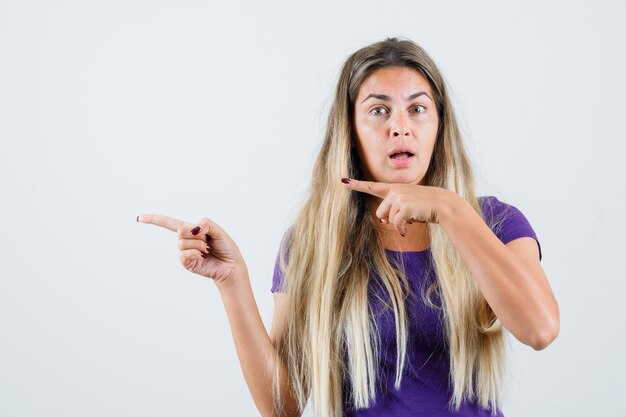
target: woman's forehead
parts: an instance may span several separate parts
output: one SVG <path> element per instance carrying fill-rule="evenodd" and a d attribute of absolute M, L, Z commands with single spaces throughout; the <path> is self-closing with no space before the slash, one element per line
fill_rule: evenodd
<path fill-rule="evenodd" d="M 416 92 L 423 91 L 427 92 L 430 98 L 432 97 L 430 85 L 427 80 L 418 70 L 407 67 L 385 67 L 376 70 L 366 78 L 360 87 L 357 97 L 357 101 L 365 99 L 370 94 L 393 96 L 393 98 L 398 98 L 405 99 Z"/>

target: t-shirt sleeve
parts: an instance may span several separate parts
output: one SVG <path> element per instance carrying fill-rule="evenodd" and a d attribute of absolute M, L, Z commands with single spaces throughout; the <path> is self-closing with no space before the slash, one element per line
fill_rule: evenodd
<path fill-rule="evenodd" d="M 271 290 L 272 293 L 277 292 L 286 292 L 284 286 L 284 272 L 281 267 L 280 262 L 280 258 L 281 250 L 286 250 L 286 263 L 289 259 L 289 248 L 294 226 L 292 224 L 283 235 L 277 255 L 275 261 Z"/>
<path fill-rule="evenodd" d="M 540 262 L 542 258 L 542 252 L 539 240 L 534 230 L 525 216 L 518 208 L 498 200 L 495 196 L 484 196 L 479 199 L 485 216 L 485 220 L 495 234 L 504 244 L 521 237 L 531 237 L 537 242 Z"/>
<path fill-rule="evenodd" d="M 280 265 L 280 251 L 276 258 L 273 276 L 272 280 L 271 293 L 278 292 L 284 292 L 282 287 L 283 283 L 283 272 Z"/>

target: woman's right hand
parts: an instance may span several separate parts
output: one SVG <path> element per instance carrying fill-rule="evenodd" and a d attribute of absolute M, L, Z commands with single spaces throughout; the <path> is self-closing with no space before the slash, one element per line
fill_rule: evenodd
<path fill-rule="evenodd" d="M 203 218 L 199 223 L 193 224 L 162 215 L 150 214 L 144 214 L 137 217 L 138 222 L 160 226 L 177 233 L 179 242 L 180 258 L 181 263 L 188 271 L 213 279 L 218 286 L 228 282 L 232 277 L 236 268 L 240 268 L 245 265 L 239 249 L 233 240 L 219 225 L 207 218 Z"/>

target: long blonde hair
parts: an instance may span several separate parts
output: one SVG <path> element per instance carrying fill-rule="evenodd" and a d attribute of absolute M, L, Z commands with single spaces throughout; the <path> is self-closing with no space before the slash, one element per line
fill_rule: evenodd
<path fill-rule="evenodd" d="M 323 143 L 316 161 L 306 200 L 281 244 L 280 263 L 284 273 L 283 290 L 288 296 L 288 330 L 284 339 L 276 341 L 277 355 L 286 365 L 290 387 L 302 412 L 311 401 L 315 417 L 336 417 L 342 414 L 342 382 L 346 375 L 351 383 L 350 396 L 356 408 L 369 407 L 374 399 L 378 364 L 378 335 L 369 310 L 368 287 L 370 269 L 377 274 L 388 294 L 394 314 L 397 339 L 396 388 L 400 387 L 406 356 L 408 323 L 405 304 L 408 294 L 408 282 L 403 270 L 389 263 L 363 193 L 347 192 L 338 181 L 343 177 L 364 179 L 359 158 L 352 147 L 354 102 L 362 82 L 375 70 L 389 66 L 414 68 L 427 79 L 433 92 L 440 122 L 431 162 L 421 184 L 451 190 L 467 201 L 484 218 L 474 188 L 473 175 L 443 78 L 432 59 L 420 46 L 407 39 L 390 38 L 358 50 L 347 59 L 340 73 Z M 441 297 L 450 358 L 450 381 L 453 387 L 449 405 L 457 411 L 464 400 L 477 401 L 484 408 L 490 408 L 494 414 L 501 405 L 502 380 L 506 358 L 503 328 L 481 294 L 468 268 L 439 224 L 429 223 L 431 262 L 439 279 L 429 292 L 436 291 Z M 276 367 L 274 388 L 275 410 L 281 409 Z"/>

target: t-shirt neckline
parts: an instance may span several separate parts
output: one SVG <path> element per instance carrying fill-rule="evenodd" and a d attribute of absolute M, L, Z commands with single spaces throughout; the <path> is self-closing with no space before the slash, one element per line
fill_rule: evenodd
<path fill-rule="evenodd" d="M 384 249 L 385 251 L 398 254 L 424 254 L 430 251 L 430 247 L 429 247 L 424 250 L 420 251 L 398 251 L 385 248 Z"/>

